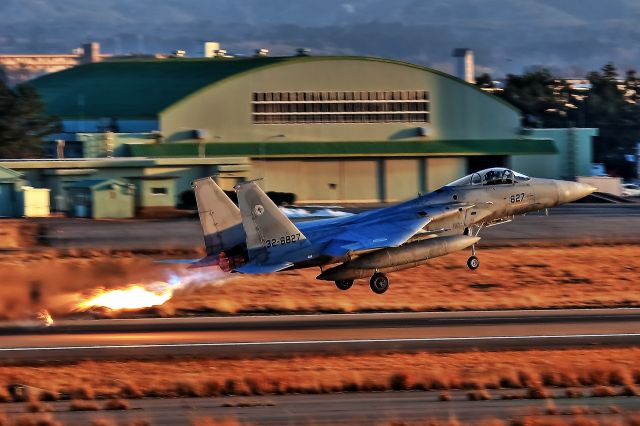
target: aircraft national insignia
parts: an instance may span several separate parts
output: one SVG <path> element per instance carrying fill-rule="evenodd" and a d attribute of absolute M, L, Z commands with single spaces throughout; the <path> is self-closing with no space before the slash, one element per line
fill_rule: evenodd
<path fill-rule="evenodd" d="M 258 204 L 259 205 L 255 205 L 253 209 L 253 212 L 255 216 L 261 216 L 264 212 L 264 208 L 262 205 Z"/>

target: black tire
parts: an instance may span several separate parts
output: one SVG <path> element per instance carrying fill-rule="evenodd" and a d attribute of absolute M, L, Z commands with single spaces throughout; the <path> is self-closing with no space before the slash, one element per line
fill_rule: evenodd
<path fill-rule="evenodd" d="M 467 263 L 468 268 L 472 270 L 476 270 L 480 265 L 479 259 L 475 256 L 472 256 L 468 258 Z"/>
<path fill-rule="evenodd" d="M 377 294 L 381 294 L 385 293 L 388 289 L 389 285 L 389 281 L 385 274 L 381 273 L 375 273 L 370 280 L 370 286 L 372 291 Z"/>
<path fill-rule="evenodd" d="M 354 282 L 353 280 L 339 280 L 334 282 L 337 288 L 344 291 L 350 289 L 352 286 Z"/>

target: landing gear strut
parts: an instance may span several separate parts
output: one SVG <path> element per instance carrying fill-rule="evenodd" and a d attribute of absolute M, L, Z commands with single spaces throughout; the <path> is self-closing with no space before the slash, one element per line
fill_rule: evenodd
<path fill-rule="evenodd" d="M 351 288 L 354 282 L 353 280 L 339 280 L 334 282 L 337 288 L 344 291 L 345 290 L 347 290 Z"/>
<path fill-rule="evenodd" d="M 370 278 L 370 286 L 372 291 L 377 294 L 381 294 L 385 293 L 388 289 L 389 285 L 389 281 L 385 274 L 377 272 Z"/>

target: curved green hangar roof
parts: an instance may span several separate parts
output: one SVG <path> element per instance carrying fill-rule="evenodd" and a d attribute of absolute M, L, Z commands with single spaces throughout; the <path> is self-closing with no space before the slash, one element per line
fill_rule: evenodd
<path fill-rule="evenodd" d="M 208 85 L 237 74 L 259 67 L 283 61 L 288 58 L 272 58 L 228 59 L 199 59 L 127 60 L 109 61 L 79 66 L 63 71 L 44 76 L 31 82 L 41 95 L 47 104 L 48 112 L 66 118 L 92 118 L 111 117 L 156 119 L 159 112 L 188 95 Z"/>
<path fill-rule="evenodd" d="M 42 96 L 47 106 L 47 112 L 65 118 L 78 118 L 85 119 L 109 117 L 137 119 L 157 119 L 160 112 L 185 97 L 213 83 L 259 68 L 292 62 L 332 60 L 355 60 L 384 62 L 411 67 L 438 74 L 457 81 L 479 91 L 476 87 L 446 73 L 409 63 L 372 57 L 328 56 L 310 56 L 308 57 L 280 57 L 188 59 L 184 58 L 136 60 L 117 60 L 83 65 L 35 79 L 31 83 Z M 497 101 L 505 102 L 498 98 L 493 98 Z"/>

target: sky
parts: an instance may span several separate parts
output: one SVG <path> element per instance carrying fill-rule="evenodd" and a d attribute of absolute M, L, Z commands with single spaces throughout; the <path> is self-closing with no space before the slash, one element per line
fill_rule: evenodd
<path fill-rule="evenodd" d="M 104 53 L 165 53 L 184 48 L 189 56 L 202 55 L 201 42 L 205 40 L 219 41 L 228 52 L 249 55 L 257 48 L 268 48 L 272 55 L 290 55 L 298 48 L 309 48 L 312 54 L 347 54 L 378 56 L 409 61 L 449 72 L 453 71 L 452 49 L 459 47 L 474 49 L 478 73 L 487 71 L 497 78 L 509 73 L 520 73 L 532 67 L 545 67 L 562 77 L 579 77 L 612 61 L 622 70 L 640 67 L 640 0 L 303 0 L 0 0 L 0 53 L 66 53 L 88 41 L 100 41 Z"/>

